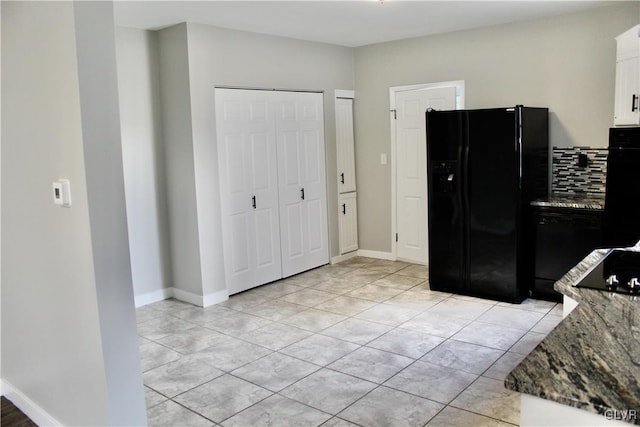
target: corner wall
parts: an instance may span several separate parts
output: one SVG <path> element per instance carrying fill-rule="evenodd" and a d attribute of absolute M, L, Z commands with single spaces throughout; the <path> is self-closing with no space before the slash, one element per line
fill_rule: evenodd
<path fill-rule="evenodd" d="M 169 230 L 171 250 L 172 282 L 173 288 L 184 293 L 178 296 L 195 304 L 199 302 L 190 299 L 203 299 L 203 290 L 201 267 L 200 240 L 198 221 L 192 126 L 187 30 L 187 24 L 180 24 L 158 32 L 159 41 L 160 79 L 164 141 L 167 198 Z"/>
<path fill-rule="evenodd" d="M 6 2 L 2 3 L 2 192 L 2 367 L 3 392 L 40 425 L 142 425 L 147 423 L 136 334 L 128 255 L 122 186 L 122 159 L 118 158 L 119 136 L 112 11 L 110 2 Z M 67 177 L 71 182 L 72 206 L 66 209 L 53 204 L 51 182 Z"/>
<path fill-rule="evenodd" d="M 357 138 L 356 153 L 358 191 L 359 241 L 361 249 L 391 253 L 391 166 L 379 164 L 379 153 L 390 153 L 389 87 L 456 80 L 465 80 L 465 108 L 499 107 L 520 104 L 550 108 L 550 142 L 556 146 L 606 146 L 608 128 L 612 126 L 615 67 L 615 36 L 638 23 L 640 16 L 640 3 L 630 2 L 569 15 L 360 47 L 355 49 L 355 76 L 357 101 L 354 105 L 354 119 Z"/>
<path fill-rule="evenodd" d="M 190 277 L 200 274 L 202 298 L 206 302 L 217 301 L 226 294 L 223 255 L 215 121 L 214 86 L 228 86 L 254 88 L 305 90 L 324 90 L 324 100 L 329 228 L 332 255 L 338 255 L 338 219 L 334 100 L 334 89 L 352 89 L 354 85 L 352 49 L 336 46 L 188 23 L 175 26 L 160 31 L 161 74 L 164 111 L 165 138 L 172 249 L 174 260 L 174 288 L 182 288 Z"/>
<path fill-rule="evenodd" d="M 198 202 L 198 217 L 201 236 L 202 259 L 210 262 L 203 264 L 203 281 L 206 292 L 217 292 L 224 288 L 224 267 L 222 254 L 220 204 L 216 139 L 214 99 L 214 86 L 230 86 L 324 91 L 324 110 L 327 175 L 327 191 L 330 251 L 332 256 L 338 255 L 338 214 L 334 98 L 334 89 L 353 89 L 353 49 L 331 45 L 225 29 L 196 24 L 188 24 L 189 63 L 194 153 Z"/>
<path fill-rule="evenodd" d="M 160 97 L 159 48 L 157 32 L 126 28 L 116 28 L 116 42 L 118 73 L 118 89 L 120 108 L 125 189 L 133 284 L 137 302 L 144 303 L 161 296 L 172 286 L 166 192 L 162 119 L 162 106 Z"/>

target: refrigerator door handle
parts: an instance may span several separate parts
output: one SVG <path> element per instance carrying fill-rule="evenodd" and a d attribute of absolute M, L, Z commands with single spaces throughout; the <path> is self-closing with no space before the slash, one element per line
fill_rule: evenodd
<path fill-rule="evenodd" d="M 468 261 L 470 258 L 470 248 L 469 243 L 470 235 L 469 224 L 470 202 L 470 186 L 471 184 L 469 178 L 470 174 L 469 167 L 469 155 L 470 151 L 468 134 L 464 148 L 462 163 L 462 171 L 464 171 L 464 176 L 462 177 L 461 194 L 462 217 L 463 231 L 462 229 L 463 239 L 463 247 L 461 248 L 463 252 L 463 260 L 467 260 L 462 262 L 463 268 L 463 272 L 464 282 L 468 284 L 470 280 L 470 274 Z"/>
<path fill-rule="evenodd" d="M 462 172 L 465 168 L 463 153 L 463 147 L 459 145 L 457 154 L 458 164 L 458 169 L 454 172 L 458 174 L 458 177 L 455 190 L 456 190 L 456 197 L 458 205 L 461 209 L 461 213 L 464 212 L 465 206 L 464 202 L 463 193 L 465 190 L 464 185 L 464 178 Z"/>
<path fill-rule="evenodd" d="M 523 124 L 522 109 L 520 106 L 517 110 L 517 121 L 516 126 L 517 130 L 516 141 L 516 153 L 518 165 L 518 188 L 522 188 L 523 166 L 522 140 L 523 138 Z"/>
<path fill-rule="evenodd" d="M 467 178 L 469 170 L 469 145 L 465 145 L 463 154 L 462 163 L 462 170 L 466 172 L 467 176 L 463 177 L 463 185 L 462 192 L 464 196 L 462 199 L 462 206 L 464 207 L 464 211 L 468 213 L 469 203 L 469 182 Z"/>

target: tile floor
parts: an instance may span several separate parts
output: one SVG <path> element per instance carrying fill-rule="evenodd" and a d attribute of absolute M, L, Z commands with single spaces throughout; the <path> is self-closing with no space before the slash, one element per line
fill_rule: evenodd
<path fill-rule="evenodd" d="M 561 305 L 532 299 L 517 305 L 432 291 L 428 287 L 426 267 L 359 257 L 334 265 L 326 266 L 231 297 L 227 302 L 204 309 L 170 299 L 137 309 L 138 325 L 149 425 L 184 426 L 417 426 L 507 426 L 519 423 L 519 395 L 503 388 L 504 377 L 561 319 Z"/>

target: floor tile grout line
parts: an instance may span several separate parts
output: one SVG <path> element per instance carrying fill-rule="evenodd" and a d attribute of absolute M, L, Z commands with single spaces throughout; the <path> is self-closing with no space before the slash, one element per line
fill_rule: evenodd
<path fill-rule="evenodd" d="M 447 405 L 447 406 L 460 410 L 484 417 L 504 423 L 511 425 L 517 425 L 505 420 L 491 416 L 487 415 L 467 409 L 452 405 Z"/>
<path fill-rule="evenodd" d="M 348 343 L 354 344 L 358 346 L 350 352 L 343 355 L 339 358 L 324 365 L 319 365 L 303 359 L 298 359 L 308 363 L 312 363 L 319 368 L 306 376 L 301 378 L 274 394 L 278 394 L 290 386 L 317 372 L 322 369 L 326 369 L 333 370 L 327 367 L 335 362 L 360 349 L 367 348 L 377 350 L 411 359 L 411 363 L 380 383 L 374 382 L 376 385 L 372 391 L 378 389 L 382 386 L 395 390 L 394 388 L 384 384 L 396 375 L 413 365 L 432 351 L 438 348 L 443 344 L 449 341 L 458 341 L 453 338 L 454 334 L 447 337 L 438 337 L 442 338 L 442 342 L 437 345 L 417 358 L 400 353 L 396 353 L 392 351 L 370 347 L 369 344 L 383 336 L 394 331 L 402 330 L 413 331 L 407 328 L 402 328 L 402 325 L 423 313 L 425 313 L 442 302 L 451 298 L 453 295 L 450 294 L 426 308 L 417 310 L 417 313 L 400 323 L 392 322 L 394 324 L 378 322 L 369 319 L 356 317 L 365 311 L 387 303 L 392 297 L 381 300 L 372 301 L 375 305 L 359 312 L 346 315 L 340 314 L 346 318 L 332 325 L 322 329 L 310 331 L 310 335 L 291 342 L 285 346 L 275 350 L 247 340 L 242 338 L 242 336 L 269 326 L 275 323 L 277 323 L 295 328 L 298 326 L 285 323 L 281 321 L 294 315 L 288 315 L 278 320 L 274 320 L 258 316 L 255 316 L 269 321 L 269 323 L 248 331 L 240 333 L 235 333 L 231 334 L 205 326 L 206 324 L 195 323 L 180 317 L 175 314 L 179 311 L 173 309 L 163 310 L 155 310 L 164 315 L 168 315 L 186 322 L 190 323 L 196 327 L 202 327 L 229 337 L 241 340 L 250 344 L 260 346 L 269 350 L 269 353 L 246 364 L 249 364 L 275 353 L 291 357 L 298 358 L 281 353 L 281 351 L 307 338 L 312 337 L 315 335 L 322 336 L 328 336 L 331 338 Z M 390 328 L 388 330 L 363 344 L 350 341 L 337 337 L 323 334 L 322 332 L 334 326 L 349 319 L 354 319 L 379 324 Z M 249 310 L 253 307 L 257 307 L 268 302 L 276 301 L 278 300 L 287 302 L 292 304 L 296 304 L 296 302 L 289 301 L 282 299 L 285 295 L 290 295 L 290 293 L 276 296 L 265 296 L 264 301 L 259 302 L 251 306 L 242 306 L 234 308 L 230 307 L 226 307 L 226 309 L 236 312 L 243 313 L 248 315 L 252 315 L 245 310 Z M 529 332 L 533 332 L 532 330 L 537 323 L 531 328 L 523 333 L 525 334 L 519 338 L 520 339 L 511 345 L 508 350 L 496 349 L 502 351 L 502 353 L 500 357 L 479 375 L 472 372 L 472 374 L 477 376 L 475 380 L 470 384 L 474 384 L 478 379 L 482 375 L 485 379 L 484 375 L 498 360 L 506 354 Z M 386 274 L 372 282 L 363 282 L 359 287 L 354 289 L 359 289 L 370 284 L 374 284 L 378 280 L 396 274 L 410 266 L 410 264 L 408 264 L 403 267 L 393 272 L 385 272 Z M 398 291 L 396 295 L 400 295 L 413 289 L 420 288 L 426 283 L 428 287 L 428 283 L 426 280 L 422 280 L 410 288 L 395 288 L 392 286 L 387 286 Z M 333 297 L 328 300 L 331 300 L 348 294 L 354 290 L 352 290 L 345 293 L 337 293 L 324 291 L 325 292 L 333 294 Z M 308 286 L 295 285 L 304 288 L 293 292 L 293 293 L 301 291 L 305 289 L 314 289 L 318 282 L 317 282 Z M 155 340 L 143 337 L 145 339 L 174 351 L 177 351 L 161 343 L 156 342 Z M 300 305 L 306 310 L 317 307 L 323 303 L 321 302 L 311 306 Z M 551 307 L 538 322 L 540 322 L 550 314 L 554 307 Z M 355 378 L 361 378 L 354 375 L 335 370 L 345 375 L 349 375 Z M 366 268 L 363 267 L 354 269 L 351 271 L 366 270 Z M 223 371 L 223 375 L 228 374 L 234 376 L 234 375 L 227 371 Z M 438 411 L 427 423 L 438 415 Z M 338 416 L 329 414 L 332 418 L 339 418 Z M 497 306 L 497 302 L 490 304 L 493 307 Z M 255 385 L 264 389 L 264 387 L 250 382 L 250 383 Z M 469 321 L 469 324 L 478 320 L 476 319 Z M 187 355 L 179 352 L 178 353 L 183 357 Z M 326 312 L 330 314 L 336 314 L 327 310 Z M 272 396 L 275 392 L 268 390 Z M 451 405 L 445 404 L 443 409 Z M 455 408 L 470 412 L 474 412 L 459 408 Z M 356 296 L 347 295 L 354 298 L 359 298 Z M 371 380 L 363 379 L 364 381 L 371 382 Z M 468 389 L 468 385 L 461 393 Z M 153 388 L 149 387 L 152 391 L 156 392 Z M 404 393 L 408 393 L 406 391 L 398 390 Z M 456 399 L 460 393 L 452 400 L 452 401 Z M 469 343 L 467 344 L 480 345 L 473 343 Z M 399 307 L 405 307 L 399 304 L 398 304 Z M 233 370 L 241 368 L 239 366 Z M 344 272 L 343 274 L 348 274 L 348 272 Z M 325 311 L 326 310 L 316 309 L 317 310 Z M 491 347 L 482 346 L 488 348 L 493 348 Z M 164 338 L 156 338 L 160 340 Z M 159 395 L 164 396 L 160 392 Z M 364 395 L 367 396 L 370 392 Z M 417 396 L 422 398 L 422 396 Z"/>

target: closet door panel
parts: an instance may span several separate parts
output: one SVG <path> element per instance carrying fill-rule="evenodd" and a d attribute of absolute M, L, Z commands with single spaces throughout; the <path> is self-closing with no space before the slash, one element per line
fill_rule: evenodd
<path fill-rule="evenodd" d="M 294 260 L 300 259 L 304 254 L 304 246 L 303 237 L 301 232 L 302 228 L 303 217 L 302 207 L 301 203 L 296 202 L 285 206 L 284 216 L 286 217 L 286 223 L 281 225 L 281 230 L 285 230 L 281 237 L 286 240 L 284 240 L 281 245 L 283 253 L 283 259 Z"/>
<path fill-rule="evenodd" d="M 241 213 L 230 216 L 231 233 L 235 239 L 231 242 L 229 254 L 231 258 L 229 263 L 231 268 L 230 273 L 232 277 L 245 277 L 247 273 L 250 273 L 250 254 L 252 242 L 249 238 L 250 233 L 249 228 L 249 221 L 247 213 Z"/>
<path fill-rule="evenodd" d="M 327 226 L 323 107 L 322 94 L 221 89 L 216 89 L 216 118 L 226 280 L 230 294 L 285 277 L 328 263 L 329 259 Z"/>
<path fill-rule="evenodd" d="M 277 170 L 277 160 L 275 142 L 275 126 L 267 93 L 255 91 L 216 89 L 216 119 L 220 181 L 223 241 L 225 256 L 225 276 L 229 293 L 233 294 L 282 277 L 280 257 Z"/>
<path fill-rule="evenodd" d="M 271 159 L 269 135 L 264 133 L 252 133 L 250 136 L 251 169 L 253 173 L 251 175 L 251 187 L 257 191 L 268 191 L 274 187 L 273 174 L 277 173 Z M 243 169 L 242 173 L 245 173 Z"/>
<path fill-rule="evenodd" d="M 280 243 L 277 162 L 274 120 L 267 101 L 260 99 L 249 103 L 249 115 L 251 126 L 247 132 L 247 152 L 246 161 L 248 165 L 250 179 L 251 209 L 253 217 L 251 230 L 253 239 L 252 265 L 254 272 L 254 280 L 251 287 L 282 278 Z"/>
<path fill-rule="evenodd" d="M 338 190 L 339 194 L 356 191 L 355 172 L 355 148 L 353 122 L 353 99 L 335 98 L 336 129 L 337 165 Z"/>
<path fill-rule="evenodd" d="M 325 185 L 321 178 L 325 174 L 320 172 L 320 167 L 324 165 L 324 161 L 319 161 L 324 152 L 323 148 L 324 142 L 320 140 L 318 131 L 313 130 L 303 132 L 304 149 L 305 157 L 304 180 L 307 185 Z"/>
<path fill-rule="evenodd" d="M 278 255 L 280 250 L 279 243 L 279 236 L 273 228 L 272 225 L 277 218 L 274 218 L 274 214 L 273 209 L 260 209 L 255 212 L 254 216 L 256 235 L 256 264 L 258 269 L 273 267 L 275 266 L 279 268 L 280 258 Z"/>
<path fill-rule="evenodd" d="M 306 210 L 306 214 L 307 222 L 306 226 L 307 234 L 307 246 L 309 253 L 314 254 L 325 250 L 325 242 L 322 234 L 323 226 L 322 228 L 323 215 L 321 215 L 323 206 L 319 200 L 312 200 L 307 203 Z"/>
<path fill-rule="evenodd" d="M 324 131 L 322 95 L 309 93 L 288 93 L 278 97 L 278 101 L 283 105 L 277 110 L 283 113 L 276 117 L 280 184 L 282 264 L 285 277 L 325 264 L 329 261 L 327 229 L 324 142 Z"/>
<path fill-rule="evenodd" d="M 225 179 L 223 183 L 230 199 L 230 209 L 234 212 L 244 211 L 246 208 L 245 204 L 246 195 L 249 190 L 249 184 L 245 159 L 246 155 L 245 152 L 244 135 L 236 133 L 224 135 L 222 144 L 224 149 L 226 163 L 228 166 L 225 171 Z"/>

